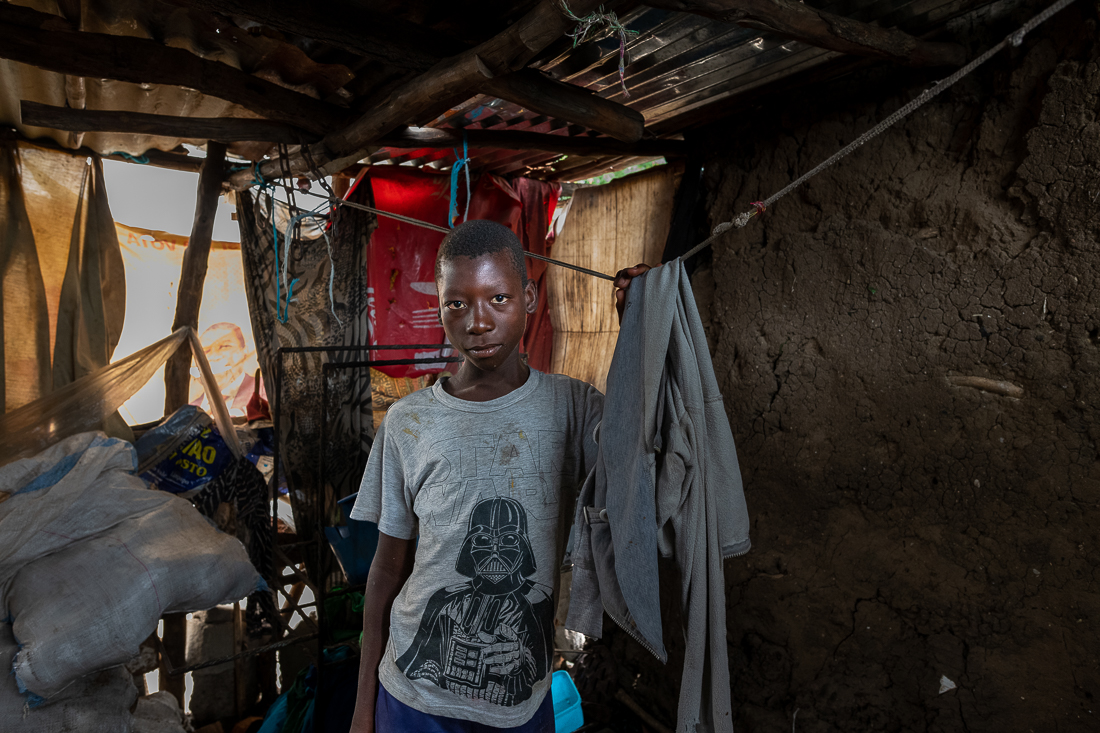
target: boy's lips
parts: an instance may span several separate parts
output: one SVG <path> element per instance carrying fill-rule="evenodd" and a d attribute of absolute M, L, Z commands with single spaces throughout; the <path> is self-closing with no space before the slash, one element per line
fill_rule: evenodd
<path fill-rule="evenodd" d="M 486 358 L 492 356 L 500 349 L 501 345 L 499 344 L 489 344 L 487 345 L 471 346 L 467 348 L 468 353 L 479 358 Z"/>

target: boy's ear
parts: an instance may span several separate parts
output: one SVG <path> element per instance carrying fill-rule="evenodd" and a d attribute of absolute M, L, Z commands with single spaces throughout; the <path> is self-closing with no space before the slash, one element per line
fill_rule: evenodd
<path fill-rule="evenodd" d="M 528 279 L 524 289 L 525 305 L 525 312 L 533 315 L 536 311 L 538 303 L 538 293 L 537 286 L 534 280 Z"/>

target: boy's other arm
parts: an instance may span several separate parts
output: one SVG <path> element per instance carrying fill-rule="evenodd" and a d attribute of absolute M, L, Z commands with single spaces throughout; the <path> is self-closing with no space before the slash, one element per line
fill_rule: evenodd
<path fill-rule="evenodd" d="M 641 275 L 653 268 L 643 263 L 636 265 L 636 266 L 619 270 L 616 274 L 614 282 L 615 292 L 615 304 L 619 322 L 621 323 L 625 306 L 626 292 L 630 286 L 632 279 Z"/>
<path fill-rule="evenodd" d="M 380 532 L 376 552 L 369 572 L 364 594 L 363 639 L 357 697 L 351 729 L 352 733 L 374 733 L 375 706 L 378 689 L 378 667 L 388 642 L 390 615 L 393 602 L 412 572 L 415 552 L 415 541 L 396 538 Z"/>

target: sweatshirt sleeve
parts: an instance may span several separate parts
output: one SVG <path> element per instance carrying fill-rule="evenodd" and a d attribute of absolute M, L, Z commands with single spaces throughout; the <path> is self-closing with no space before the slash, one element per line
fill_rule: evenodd
<path fill-rule="evenodd" d="M 377 523 L 380 532 L 402 539 L 414 539 L 418 533 L 417 518 L 408 500 L 408 494 L 405 490 L 405 474 L 399 444 L 386 433 L 386 420 L 384 420 L 376 436 L 362 480 L 359 492 L 350 515 L 352 519 Z"/>
<path fill-rule="evenodd" d="M 590 473 L 595 466 L 598 449 L 598 430 L 603 418 L 604 395 L 592 385 L 584 383 L 583 402 L 582 440 L 578 455 L 581 459 L 580 473 L 582 479 Z"/>

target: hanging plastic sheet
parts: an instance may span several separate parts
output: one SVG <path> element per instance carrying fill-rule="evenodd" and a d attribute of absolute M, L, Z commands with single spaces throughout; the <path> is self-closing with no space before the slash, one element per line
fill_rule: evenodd
<path fill-rule="evenodd" d="M 119 406 L 145 384 L 185 340 L 190 339 L 197 354 L 204 385 L 210 394 L 221 394 L 196 337 L 191 329 L 184 327 L 165 338 L 115 363 L 101 368 L 29 404 L 0 416 L 0 467 L 15 460 L 32 456 L 63 439 L 76 434 L 100 429 L 106 418 L 115 413 Z M 224 400 L 217 399 L 214 405 L 215 421 L 234 454 L 242 455 Z"/>
<path fill-rule="evenodd" d="M 121 332 L 125 305 L 125 274 L 99 159 L 46 150 L 31 145 L 7 143 L 0 145 L 0 371 L 0 408 L 10 410 L 37 399 L 109 363 Z M 106 428 L 109 433 L 133 438 L 121 417 L 111 414 Z"/>

